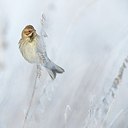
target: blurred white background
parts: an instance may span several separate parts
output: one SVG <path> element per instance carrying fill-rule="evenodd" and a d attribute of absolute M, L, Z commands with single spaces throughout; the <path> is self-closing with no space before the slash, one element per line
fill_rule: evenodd
<path fill-rule="evenodd" d="M 101 128 L 128 128 L 127 116 L 128 110 L 128 104 L 127 100 L 128 94 L 128 73 L 127 68 L 125 69 L 121 83 L 116 93 L 116 97 L 110 107 L 110 109 L 103 118 L 104 120 L 100 126 L 86 127 L 85 122 L 89 122 L 87 118 L 89 114 L 90 106 L 92 100 L 92 106 L 99 103 L 101 99 L 108 91 L 112 84 L 114 79 L 118 73 L 118 71 L 124 60 L 128 54 L 128 0 L 50 0 L 0 0 L 0 128 L 23 128 L 23 124 L 31 97 L 35 80 L 36 67 L 26 62 L 20 53 L 18 46 L 19 39 L 21 38 L 21 31 L 26 25 L 31 24 L 37 29 L 39 34 L 41 30 L 41 15 L 44 14 L 46 18 L 44 28 L 48 35 L 45 41 L 47 48 L 47 52 L 50 58 L 56 63 L 65 69 L 65 73 L 57 76 L 57 77 L 53 82 L 49 77 L 45 70 L 42 71 L 42 75 L 40 79 L 38 79 L 36 91 L 30 111 L 24 128 Z M 96 123 L 98 120 L 96 117 Z M 89 123 L 94 123 L 90 121 Z"/>

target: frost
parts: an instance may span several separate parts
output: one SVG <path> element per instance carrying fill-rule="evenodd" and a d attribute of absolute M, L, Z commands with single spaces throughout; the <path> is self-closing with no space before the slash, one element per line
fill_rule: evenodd
<path fill-rule="evenodd" d="M 71 109 L 70 105 L 66 105 L 65 111 L 64 114 L 65 126 L 65 128 L 67 128 L 68 119 L 71 111 Z"/>
<path fill-rule="evenodd" d="M 128 105 L 127 101 L 128 93 L 128 69 L 127 71 L 128 56 L 123 63 L 123 59 L 128 55 L 128 20 L 127 13 L 128 15 L 127 0 L 113 0 L 69 0 L 71 1 L 63 0 L 36 0 L 21 1 L 13 0 L 15 1 L 1 0 L 0 3 L 0 52 L 0 128 L 23 128 L 23 123 L 25 124 L 25 128 L 99 128 L 128 128 Z M 38 34 L 42 36 L 43 39 L 46 43 L 48 56 L 56 63 L 60 65 L 65 69 L 65 73 L 62 75 L 58 75 L 56 81 L 51 81 L 46 71 L 26 62 L 20 53 L 18 47 L 18 42 L 21 37 L 21 31 L 26 24 L 32 24 L 35 28 Z M 6 45 L 6 41 L 8 45 L 7 49 L 5 49 Z M 45 49 L 45 43 L 41 46 Z M 6 20 L 2 20 L 4 16 Z M 3 63 L 5 68 L 2 68 Z M 40 17 L 41 19 L 41 25 L 40 22 Z"/>
<path fill-rule="evenodd" d="M 86 120 L 84 128 L 99 128 L 97 127 L 101 128 L 106 126 L 104 126 L 107 116 L 107 115 L 109 112 L 111 108 L 113 102 L 117 93 L 117 91 L 119 88 L 120 83 L 122 79 L 125 68 L 126 68 L 128 58 L 127 56 L 120 68 L 118 74 L 115 78 L 112 84 L 112 85 L 108 91 L 103 97 L 104 98 L 100 99 L 99 104 L 95 105 L 94 104 L 92 105 L 93 102 L 91 102 L 91 104 L 88 116 Z M 117 115 L 118 116 L 114 118 L 116 118 L 119 116 Z"/>

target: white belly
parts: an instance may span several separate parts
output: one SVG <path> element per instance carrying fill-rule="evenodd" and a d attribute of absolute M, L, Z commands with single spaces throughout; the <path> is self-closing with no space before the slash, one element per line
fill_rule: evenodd
<path fill-rule="evenodd" d="M 27 43 L 26 45 L 25 43 L 23 47 L 21 47 L 21 51 L 23 56 L 28 62 L 33 63 L 37 63 L 38 57 L 36 50 L 36 45 L 33 43 Z"/>

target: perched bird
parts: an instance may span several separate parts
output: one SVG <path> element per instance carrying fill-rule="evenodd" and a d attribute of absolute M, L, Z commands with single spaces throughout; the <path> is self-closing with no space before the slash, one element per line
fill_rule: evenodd
<path fill-rule="evenodd" d="M 44 66 L 48 72 L 51 78 L 54 79 L 56 78 L 56 73 L 63 73 L 64 71 L 65 70 L 54 63 L 48 58 L 45 47 L 43 39 L 43 37 L 38 35 L 36 32 L 35 28 L 31 25 L 27 25 L 23 30 L 21 36 L 21 38 L 19 42 L 19 48 L 22 54 L 22 55 L 25 59 L 26 60 L 30 63 L 34 63 L 38 65 L 36 66 Z"/>

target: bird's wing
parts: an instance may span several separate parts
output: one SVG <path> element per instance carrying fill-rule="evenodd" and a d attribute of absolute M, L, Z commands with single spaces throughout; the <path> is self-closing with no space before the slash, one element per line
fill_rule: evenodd
<path fill-rule="evenodd" d="M 48 61 L 49 63 L 49 58 L 47 57 L 46 48 L 43 38 L 44 37 L 38 36 L 37 50 L 37 52 L 39 56 L 39 57 L 41 60 L 39 61 L 43 62 L 44 67 L 46 64 L 47 66 Z"/>
<path fill-rule="evenodd" d="M 37 52 L 45 56 L 46 54 L 46 47 L 44 42 L 43 37 L 42 37 L 38 35 L 38 39 L 37 48 Z"/>

